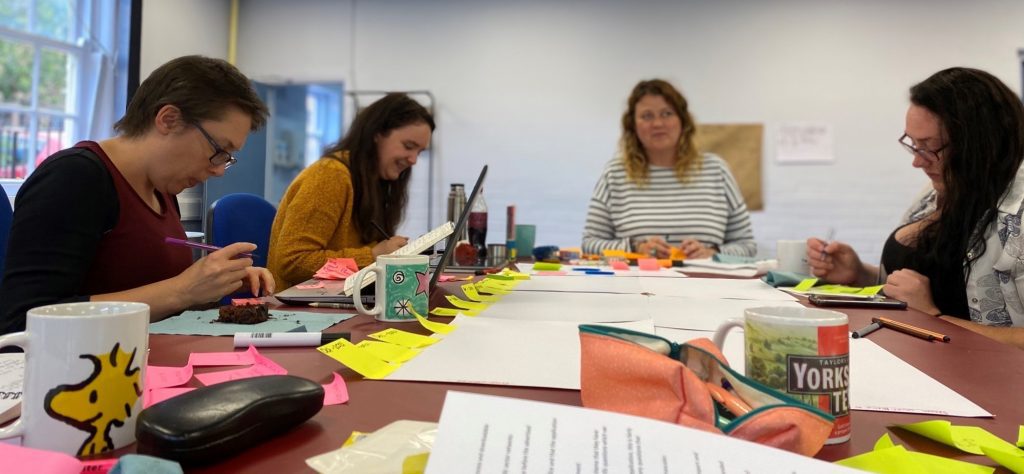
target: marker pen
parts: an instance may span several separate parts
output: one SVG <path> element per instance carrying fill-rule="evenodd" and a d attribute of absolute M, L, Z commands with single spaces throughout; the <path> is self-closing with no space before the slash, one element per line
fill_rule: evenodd
<path fill-rule="evenodd" d="M 233 341 L 234 347 L 246 347 L 250 345 L 258 347 L 278 347 L 301 346 L 318 346 L 342 339 L 350 340 L 350 333 L 346 332 L 338 333 L 330 333 L 308 332 L 304 333 L 282 332 L 274 333 L 258 332 L 250 333 L 235 333 Z"/>

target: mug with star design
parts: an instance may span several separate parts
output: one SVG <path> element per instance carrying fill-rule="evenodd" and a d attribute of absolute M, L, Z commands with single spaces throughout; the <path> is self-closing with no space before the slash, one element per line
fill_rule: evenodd
<path fill-rule="evenodd" d="M 376 286 L 375 290 L 376 304 L 372 309 L 367 309 L 359 298 L 354 299 L 356 309 L 362 314 L 374 316 L 378 320 L 386 322 L 406 322 L 417 321 L 414 312 L 426 318 L 428 313 L 429 281 L 429 255 L 384 255 L 377 258 L 373 272 L 376 276 Z M 356 289 L 360 288 L 366 272 L 360 272 L 353 276 Z"/>

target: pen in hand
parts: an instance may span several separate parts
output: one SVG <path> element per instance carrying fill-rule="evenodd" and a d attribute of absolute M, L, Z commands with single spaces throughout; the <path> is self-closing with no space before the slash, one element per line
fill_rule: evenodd
<path fill-rule="evenodd" d="M 834 227 L 829 227 L 826 238 L 822 242 L 823 245 L 820 257 L 821 261 L 825 262 L 826 254 L 826 250 L 827 246 L 831 243 L 835 235 L 835 231 Z"/>
<path fill-rule="evenodd" d="M 208 251 L 214 251 L 221 250 L 223 247 L 207 244 L 199 243 L 171 237 L 165 237 L 164 242 L 168 244 L 185 246 L 188 247 Z M 239 253 L 238 256 L 249 258 L 256 258 L 260 256 L 247 252 L 245 253 Z"/>

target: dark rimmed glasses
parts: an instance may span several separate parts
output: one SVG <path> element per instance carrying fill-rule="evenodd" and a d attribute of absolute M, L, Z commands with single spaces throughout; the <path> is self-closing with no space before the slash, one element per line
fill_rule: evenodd
<path fill-rule="evenodd" d="M 949 146 L 949 142 L 939 148 L 934 150 L 930 150 L 918 147 L 913 144 L 913 140 L 905 132 L 898 141 L 906 150 L 912 154 L 920 156 L 926 160 L 934 162 L 939 160 L 938 154 Z"/>
<path fill-rule="evenodd" d="M 196 122 L 192 124 L 199 130 L 209 143 L 214 150 L 214 154 L 209 157 L 210 165 L 217 166 L 224 165 L 225 169 L 229 168 L 237 162 L 237 159 L 230 153 L 223 149 L 200 124 Z"/>

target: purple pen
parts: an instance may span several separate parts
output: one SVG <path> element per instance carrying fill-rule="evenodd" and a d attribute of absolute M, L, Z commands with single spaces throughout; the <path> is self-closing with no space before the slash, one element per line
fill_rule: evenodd
<path fill-rule="evenodd" d="M 222 247 L 175 238 L 171 237 L 165 237 L 164 241 L 169 244 L 178 245 L 209 251 L 214 251 L 222 249 Z M 240 253 L 239 256 L 250 258 L 258 257 L 259 256 L 251 253 Z"/>

